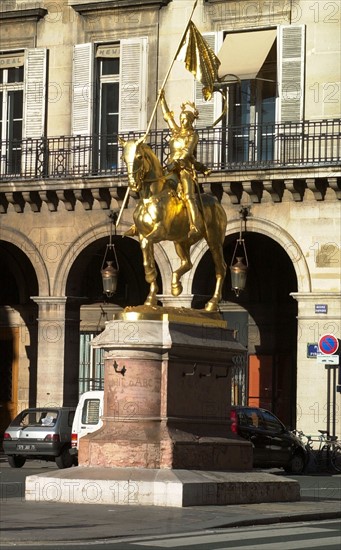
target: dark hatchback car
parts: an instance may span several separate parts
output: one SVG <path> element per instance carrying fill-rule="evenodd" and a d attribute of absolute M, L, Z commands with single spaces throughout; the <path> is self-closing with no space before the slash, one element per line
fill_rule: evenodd
<path fill-rule="evenodd" d="M 307 453 L 303 443 L 294 434 L 290 432 L 274 414 L 267 410 L 253 407 L 233 406 L 231 409 L 231 431 L 245 439 L 249 440 L 253 445 L 253 463 L 254 467 L 270 468 L 275 467 L 282 467 L 286 472 L 295 474 L 302 473 L 306 465 L 307 459 Z"/>
<path fill-rule="evenodd" d="M 7 457 L 9 465 L 14 468 L 19 468 L 23 466 L 27 459 L 37 459 L 49 461 L 54 461 L 59 468 L 65 468 L 70 467 L 74 464 L 74 459 L 70 454 L 72 424 L 75 412 L 75 408 L 63 407 L 53 408 L 48 407 L 46 408 L 31 408 L 23 410 L 20 414 L 15 417 L 5 432 L 3 443 L 4 452 Z"/>

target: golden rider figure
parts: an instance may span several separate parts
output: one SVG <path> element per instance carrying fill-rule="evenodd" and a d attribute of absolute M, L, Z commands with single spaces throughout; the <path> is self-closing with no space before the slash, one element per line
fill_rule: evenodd
<path fill-rule="evenodd" d="M 189 238 L 195 236 L 203 222 L 197 206 L 195 194 L 195 188 L 197 184 L 197 180 L 196 169 L 208 176 L 209 172 L 206 167 L 195 159 L 195 150 L 199 140 L 198 135 L 193 126 L 195 120 L 199 114 L 193 103 L 187 102 L 181 105 L 180 126 L 174 121 L 174 113 L 170 111 L 163 92 L 160 93 L 160 102 L 164 117 L 171 131 L 170 146 L 170 162 L 167 168 L 178 175 L 182 187 L 181 193 L 185 203 L 190 224 Z"/>

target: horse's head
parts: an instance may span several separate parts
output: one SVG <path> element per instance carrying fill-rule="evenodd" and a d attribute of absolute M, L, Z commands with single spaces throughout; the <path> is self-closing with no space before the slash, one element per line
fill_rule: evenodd
<path fill-rule="evenodd" d="M 144 168 L 144 158 L 142 148 L 143 139 L 141 138 L 138 140 L 128 140 L 126 141 L 119 137 L 119 141 L 121 145 L 123 150 L 122 157 L 127 167 L 128 184 L 131 190 L 135 192 L 140 192 L 143 179 L 145 171 Z"/>

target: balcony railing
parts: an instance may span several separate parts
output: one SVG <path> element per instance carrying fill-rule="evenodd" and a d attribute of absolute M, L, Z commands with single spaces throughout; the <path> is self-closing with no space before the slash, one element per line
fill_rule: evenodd
<path fill-rule="evenodd" d="M 341 119 L 318 121 L 305 121 L 297 123 L 233 126 L 226 128 L 216 128 L 198 129 L 199 139 L 196 158 L 215 171 L 224 171 L 287 168 L 335 165 L 340 164 L 341 150 Z M 24 179 L 73 178 L 108 175 L 115 176 L 123 176 L 126 172 L 116 136 L 99 135 L 87 136 L 78 135 L 33 139 L 14 140 L 1 142 L 0 180 Z M 169 153 L 168 143 L 169 137 L 169 130 L 150 131 L 148 141 L 162 163 L 166 166 Z M 140 137 L 141 133 L 121 134 L 124 139 Z"/>

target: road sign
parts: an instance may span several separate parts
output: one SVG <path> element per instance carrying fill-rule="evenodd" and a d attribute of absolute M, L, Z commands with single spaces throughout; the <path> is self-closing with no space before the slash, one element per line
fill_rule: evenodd
<path fill-rule="evenodd" d="M 339 355 L 328 355 L 320 353 L 318 353 L 316 357 L 317 361 L 318 364 L 331 365 L 339 365 Z"/>
<path fill-rule="evenodd" d="M 335 354 L 335 353 L 338 349 L 339 345 L 339 341 L 338 340 L 334 335 L 330 334 L 326 334 L 321 337 L 318 344 L 319 348 L 322 354 L 329 355 Z"/>

